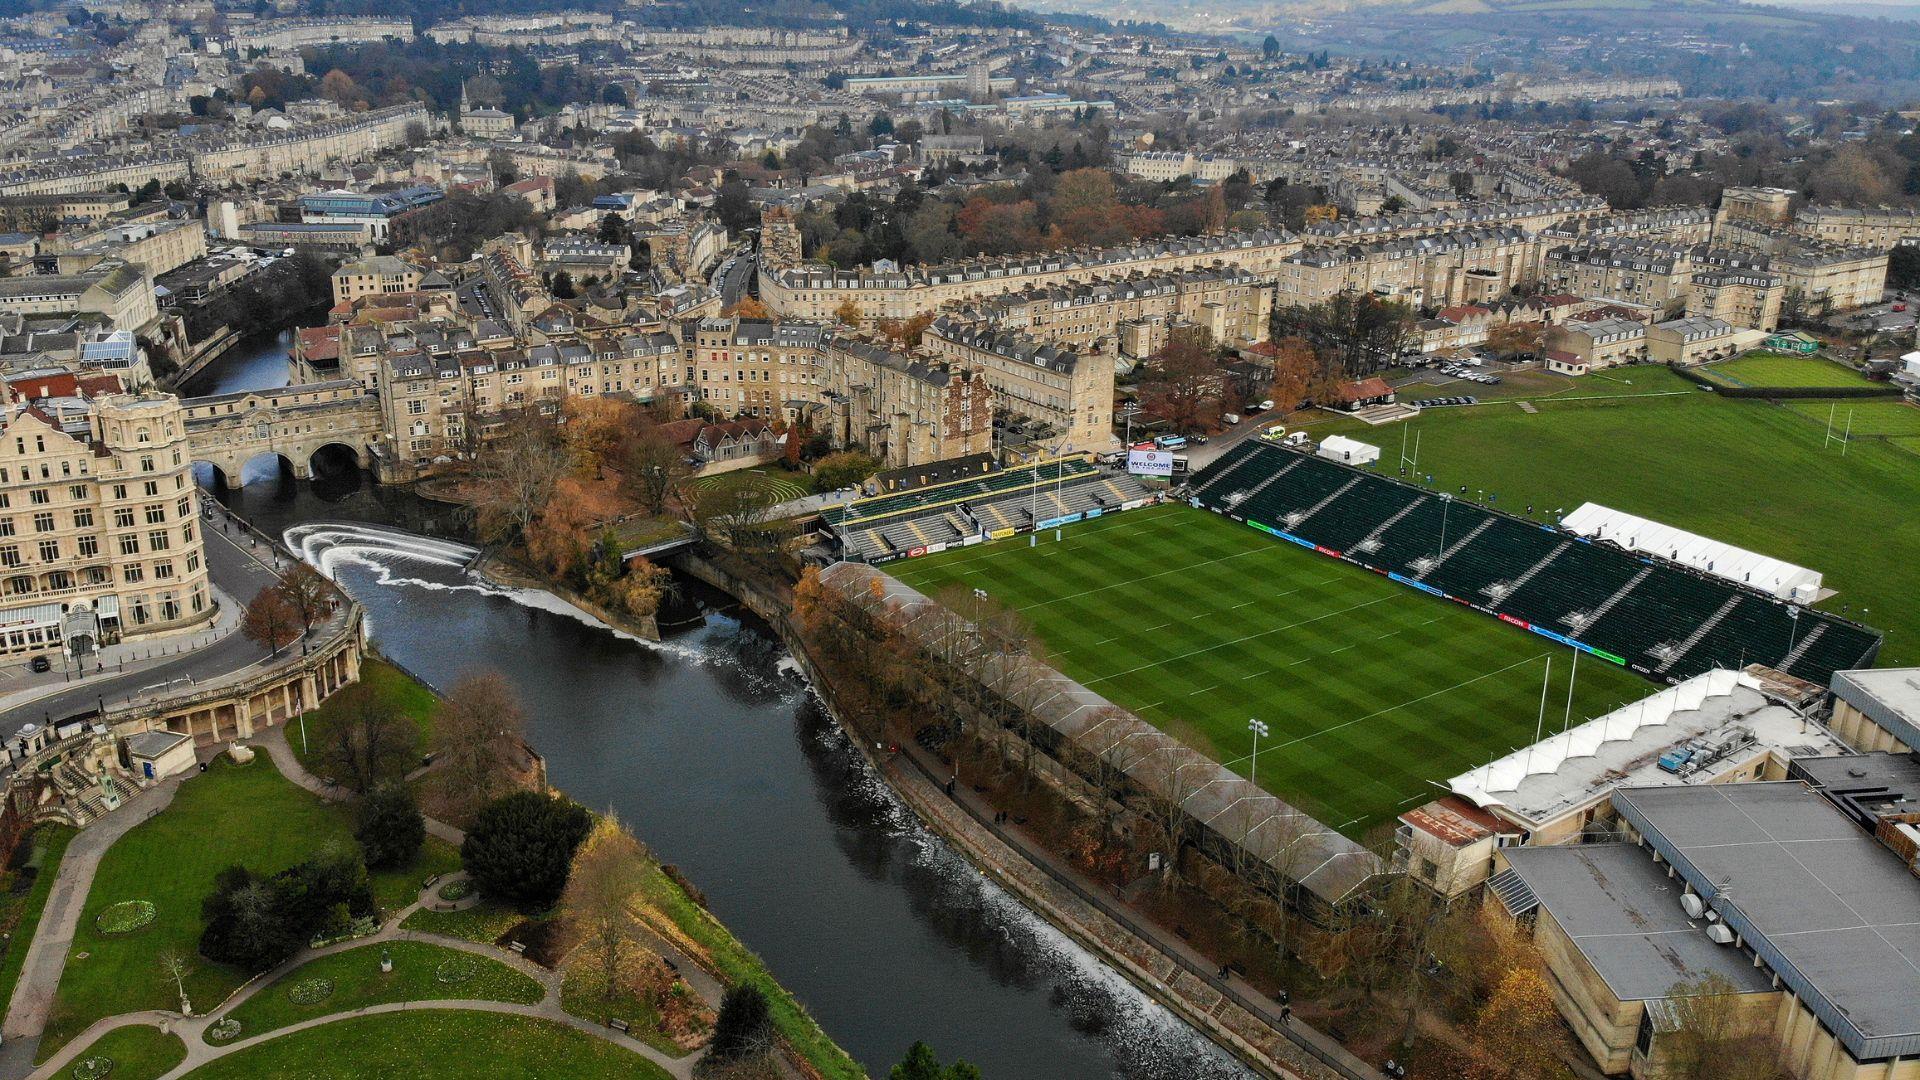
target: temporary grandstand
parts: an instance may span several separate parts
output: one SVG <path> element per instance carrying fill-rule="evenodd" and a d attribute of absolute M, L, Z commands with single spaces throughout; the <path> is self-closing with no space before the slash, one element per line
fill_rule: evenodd
<path fill-rule="evenodd" d="M 1124 777 L 1133 791 L 1163 806 L 1174 807 L 1199 849 L 1223 865 L 1245 866 L 1248 878 L 1277 898 L 1290 898 L 1310 914 L 1323 913 L 1357 898 L 1386 867 L 1372 851 L 1114 704 L 1075 680 L 1019 652 L 953 650 L 947 643 L 960 631 L 948 609 L 888 574 L 844 561 L 820 572 L 821 584 L 885 617 L 928 652 L 929 660 L 952 664 L 982 686 L 1020 686 L 1019 703 L 1038 720 L 1030 735 L 1037 747 L 1067 768 L 1083 773 L 1096 768 Z"/>
<path fill-rule="evenodd" d="M 1848 620 L 1791 604 L 1757 588 L 1462 501 L 1440 493 L 1267 443 L 1248 441 L 1194 476 L 1187 491 L 1192 502 L 1289 541 L 1372 570 L 1411 587 L 1474 607 L 1525 629 L 1663 681 L 1679 681 L 1716 667 L 1737 669 L 1756 662 L 1824 686 L 1834 670 L 1871 666 L 1882 640 L 1877 632 Z"/>
<path fill-rule="evenodd" d="M 1058 526 L 1148 504 L 1159 497 L 1133 476 L 1102 471 L 1088 456 L 1079 455 L 856 501 L 828 511 L 822 516 L 838 544 L 840 558 L 875 564 Z"/>
<path fill-rule="evenodd" d="M 1708 574 L 1745 584 L 1781 599 L 1810 603 L 1820 598 L 1822 575 L 1818 572 L 1660 523 L 1589 502 L 1562 517 L 1561 528 L 1583 537 L 1608 541 L 1631 551 L 1654 555 Z"/>

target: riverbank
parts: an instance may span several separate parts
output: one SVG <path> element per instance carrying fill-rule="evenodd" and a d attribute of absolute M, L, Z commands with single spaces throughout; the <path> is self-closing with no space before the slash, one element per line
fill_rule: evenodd
<path fill-rule="evenodd" d="M 616 613 L 571 589 L 537 575 L 527 567 L 491 553 L 484 556 L 473 568 L 482 579 L 502 588 L 542 590 L 553 595 L 617 630 L 651 642 L 662 640 L 656 615 L 639 617 L 624 613 Z"/>
<path fill-rule="evenodd" d="M 1012 827 L 987 823 L 991 810 L 970 792 L 948 790 L 934 780 L 935 764 L 914 747 L 891 753 L 868 741 L 836 706 L 831 687 L 816 668 L 791 621 L 792 591 L 750 580 L 695 552 L 683 552 L 671 560 L 676 569 L 735 597 L 781 636 L 827 711 L 859 751 L 924 824 L 1057 929 L 1101 959 L 1138 988 L 1263 1075 L 1294 1080 L 1380 1080 L 1380 1074 L 1304 1021 L 1282 1021 L 1280 1005 L 1249 987 L 1230 986 L 1200 955 L 1165 929 L 1135 917 L 1114 900 L 1101 897 L 1097 884 L 1083 879 L 1052 852 L 1014 834 Z"/>

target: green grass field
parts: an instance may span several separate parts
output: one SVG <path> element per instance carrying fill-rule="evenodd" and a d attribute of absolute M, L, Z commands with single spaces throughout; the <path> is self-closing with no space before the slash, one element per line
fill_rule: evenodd
<path fill-rule="evenodd" d="M 1386 468 L 1418 437 L 1420 474 L 1431 473 L 1442 490 L 1495 493 L 1500 508 L 1518 512 L 1531 503 L 1539 520 L 1591 500 L 1821 571 L 1837 594 L 1818 606 L 1850 615 L 1887 633 L 1879 665 L 1920 664 L 1920 563 L 1910 556 L 1913 508 L 1920 503 L 1920 442 L 1860 437 L 1864 417 L 1895 431 L 1920 421 L 1920 410 L 1893 401 L 1839 402 L 1840 414 L 1856 408 L 1856 437 L 1843 456 L 1838 445 L 1822 448 L 1829 402 L 1809 401 L 1783 406 L 1760 401 L 1726 399 L 1694 388 L 1661 367 L 1643 366 L 1606 372 L 1608 380 L 1630 380 L 1642 396 L 1609 398 L 1600 382 L 1557 397 L 1533 400 L 1534 414 L 1511 404 L 1434 411 L 1406 424 L 1374 429 L 1352 419 L 1301 425 L 1317 438 L 1336 432 L 1381 445 Z"/>
<path fill-rule="evenodd" d="M 396 779 L 417 763 L 431 742 L 432 720 L 438 704 L 431 690 L 394 666 L 376 657 L 370 657 L 362 664 L 361 682 L 373 692 L 384 705 L 411 720 L 417 732 L 407 754 L 398 755 L 393 774 L 387 779 Z M 337 730 L 346 720 L 344 709 L 347 698 L 336 695 L 285 729 L 288 741 L 296 756 L 310 773 L 323 777 L 337 773 L 330 756 L 337 740 Z"/>
<path fill-rule="evenodd" d="M 1708 365 L 1699 371 L 1708 378 L 1735 387 L 1800 388 L 1812 387 L 1828 388 L 1876 385 L 1859 373 L 1842 365 L 1822 358 L 1774 353 L 1756 353 Z"/>
<path fill-rule="evenodd" d="M 500 1001 L 535 1004 L 544 997 L 544 988 L 534 979 L 497 960 L 427 942 L 401 941 L 349 949 L 312 960 L 281 976 L 228 1014 L 241 1022 L 241 1037 L 248 1038 L 312 1018 L 390 1002 L 458 999 Z M 308 979 L 325 978 L 335 986 L 331 995 L 305 1006 L 291 999 L 291 990 Z M 441 965 L 449 963 L 467 973 L 455 982 L 442 978 Z M 383 953 L 392 958 L 394 969 L 390 974 L 379 971 Z"/>
<path fill-rule="evenodd" d="M 1257 780 L 1356 838 L 1435 793 L 1432 785 L 1532 741 L 1549 657 L 1548 722 L 1557 731 L 1565 716 L 1572 651 L 1463 607 L 1423 594 L 1357 567 L 1306 551 L 1209 512 L 1172 504 L 1072 526 L 1057 543 L 1048 532 L 1035 548 L 1018 538 L 887 566 L 900 580 L 929 593 L 954 584 L 983 589 L 1030 620 L 1059 669 L 1245 776 L 1250 770 L 1248 720 L 1257 716 L 1272 729 L 1260 748 Z M 1576 723 L 1652 692 L 1654 687 L 1621 668 L 1590 659 L 1580 665 L 1571 716 Z"/>
<path fill-rule="evenodd" d="M 298 1077 L 304 1080 L 464 1080 L 474 1077 L 551 1078 L 571 1080 L 667 1080 L 668 1074 L 644 1057 L 581 1031 L 546 1019 L 451 1009 L 431 1009 L 348 1018 L 278 1037 L 216 1059 L 187 1074 L 195 1080 L 251 1080 L 262 1077 Z"/>
<path fill-rule="evenodd" d="M 112 1061 L 110 1075 L 116 1080 L 153 1080 L 171 1071 L 186 1058 L 186 1048 L 179 1036 L 145 1025 L 131 1025 L 114 1029 L 102 1035 L 85 1049 L 78 1060 L 94 1057 L 104 1057 Z"/>
<path fill-rule="evenodd" d="M 156 960 L 170 950 L 193 960 L 185 986 L 196 1008 L 211 1009 L 244 981 L 241 971 L 199 958 L 200 905 L 221 868 L 238 863 L 264 875 L 278 872 L 308 857 L 327 842 L 352 843 L 352 809 L 326 803 L 287 780 L 264 753 L 240 767 L 223 756 L 204 774 L 186 778 L 168 809 L 126 833 L 104 855 L 77 927 L 50 1021 L 39 1048 L 42 1060 L 98 1018 L 143 1009 L 177 1008 L 179 1002 Z M 413 899 L 424 876 L 458 867 L 457 854 L 446 844 L 431 840 L 411 868 L 372 875 L 376 894 L 383 906 Z M 153 923 L 130 934 L 108 935 L 96 928 L 95 917 L 106 907 L 125 900 L 148 900 L 158 909 Z"/>
<path fill-rule="evenodd" d="M 49 895 L 58 876 L 58 870 L 65 851 L 76 831 L 65 825 L 48 824 L 37 827 L 21 843 L 34 846 L 32 858 L 37 869 L 33 883 L 23 892 L 13 893 L 0 900 L 0 925 L 5 925 L 7 937 L 0 945 L 0 1002 L 10 1002 L 27 951 L 36 932 Z"/>

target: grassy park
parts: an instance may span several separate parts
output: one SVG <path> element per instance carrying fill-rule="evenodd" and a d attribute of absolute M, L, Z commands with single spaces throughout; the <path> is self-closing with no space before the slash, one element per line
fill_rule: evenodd
<path fill-rule="evenodd" d="M 43 825 L 21 842 L 29 853 L 26 864 L 35 868 L 32 884 L 22 890 L 10 890 L 0 901 L 0 928 L 4 928 L 7 937 L 0 944 L 0 1001 L 10 1001 L 30 944 L 37 929 L 66 848 L 76 833 L 65 825 Z M 17 884 L 19 878 L 15 875 L 9 884 Z"/>
<path fill-rule="evenodd" d="M 1880 664 L 1920 664 L 1920 565 L 1906 551 L 1913 507 L 1920 504 L 1920 409 L 1892 401 L 1840 401 L 1837 414 L 1855 413 L 1855 436 L 1845 449 L 1825 441 L 1830 401 L 1798 401 L 1788 405 L 1723 398 L 1697 389 L 1660 367 L 1631 367 L 1588 378 L 1576 392 L 1531 401 L 1532 413 L 1510 403 L 1431 411 L 1415 420 L 1381 429 L 1345 419 L 1302 425 L 1317 438 L 1337 432 L 1381 445 L 1386 469 L 1418 441 L 1418 473 L 1443 490 L 1495 496 L 1498 507 L 1517 513 L 1531 505 L 1538 520 L 1554 520 L 1553 511 L 1594 501 L 1819 570 L 1837 594 L 1819 606 L 1851 615 L 1887 633 Z M 1610 396 L 1604 388 L 1623 383 L 1638 395 Z"/>
<path fill-rule="evenodd" d="M 116 1028 L 102 1035 L 84 1049 L 77 1060 L 83 1061 L 90 1058 L 105 1058 L 113 1062 L 109 1075 L 116 1080 L 153 1080 L 171 1071 L 185 1059 L 187 1049 L 179 1037 L 143 1023 Z"/>
<path fill-rule="evenodd" d="M 1733 387 L 1800 388 L 1864 387 L 1876 385 L 1855 370 L 1824 358 L 1765 352 L 1759 352 L 1711 364 L 1700 369 L 1700 373 L 1717 382 Z"/>
<path fill-rule="evenodd" d="M 244 981 L 241 972 L 198 957 L 202 902 L 219 871 L 236 863 L 269 875 L 301 861 L 329 842 L 353 843 L 351 809 L 326 803 L 288 781 L 263 753 L 244 767 L 222 757 L 204 774 L 183 781 L 170 808 L 126 833 L 104 855 L 74 936 L 48 1030 L 39 1047 L 42 1060 L 98 1018 L 137 1010 L 178 1008 L 178 998 L 157 964 L 169 952 L 191 959 L 185 989 L 198 1009 L 212 1008 Z M 376 896 L 387 908 L 413 899 L 424 876 L 457 867 L 457 852 L 431 840 L 412 868 L 373 875 Z M 155 907 L 153 921 L 130 933 L 107 934 L 95 922 L 101 911 L 124 901 L 147 901 Z"/>
<path fill-rule="evenodd" d="M 1064 672 L 1245 776 L 1252 771 L 1249 717 L 1267 721 L 1256 780 L 1355 837 L 1432 795 L 1432 785 L 1532 740 L 1548 658 L 1553 660 L 1549 700 L 1567 701 L 1571 652 L 1529 633 L 1203 511 L 1171 504 L 1078 525 L 1031 548 L 1023 540 L 959 549 L 887 568 L 904 582 L 929 593 L 951 585 L 979 588 L 1025 615 L 1045 645 L 1045 655 Z M 1653 691 L 1642 679 L 1610 664 L 1582 664 L 1571 707 L 1575 723 Z"/>
<path fill-rule="evenodd" d="M 312 960 L 281 976 L 226 1015 L 240 1022 L 240 1038 L 247 1038 L 320 1016 L 398 1001 L 481 1000 L 536 1004 L 545 992 L 536 980 L 495 959 L 431 943 L 404 940 L 349 949 Z M 333 989 L 323 997 L 312 1001 L 310 989 L 324 983 Z M 380 967 L 383 953 L 392 959 L 394 971 L 382 974 Z"/>
<path fill-rule="evenodd" d="M 449 1009 L 427 1010 L 347 1018 L 280 1036 L 217 1059 L 189 1073 L 193 1080 L 243 1080 L 271 1076 L 297 1076 L 307 1080 L 459 1080 L 482 1075 L 579 1080 L 666 1080 L 668 1074 L 643 1057 L 585 1032 L 544 1019 Z"/>
<path fill-rule="evenodd" d="M 418 733 L 411 753 L 397 756 L 410 764 L 416 764 L 430 743 L 432 716 L 437 705 L 432 691 L 391 664 L 374 656 L 368 656 L 362 664 L 360 683 L 384 707 L 412 721 Z M 329 776 L 333 771 L 327 753 L 336 743 L 338 731 L 348 720 L 346 707 L 350 699 L 348 695 L 335 695 L 286 728 L 285 734 L 296 756 L 307 770 L 317 776 Z"/>

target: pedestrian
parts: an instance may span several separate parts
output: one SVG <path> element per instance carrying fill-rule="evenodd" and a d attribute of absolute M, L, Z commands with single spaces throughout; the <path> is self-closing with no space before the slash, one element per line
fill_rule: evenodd
<path fill-rule="evenodd" d="M 1283 1024 L 1290 1026 L 1292 1011 L 1290 1005 L 1283 1005 L 1281 1011 L 1281 1020 Z"/>
<path fill-rule="evenodd" d="M 1278 991 L 1278 996 L 1277 1000 L 1284 1006 L 1290 1002 L 1290 992 L 1283 988 Z"/>
<path fill-rule="evenodd" d="M 946 794 L 951 798 L 955 793 L 955 780 L 950 778 L 945 787 Z"/>

